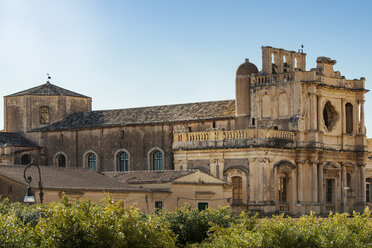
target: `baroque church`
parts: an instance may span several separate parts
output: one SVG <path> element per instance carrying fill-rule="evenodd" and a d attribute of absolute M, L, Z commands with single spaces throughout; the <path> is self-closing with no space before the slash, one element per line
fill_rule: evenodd
<path fill-rule="evenodd" d="M 93 111 L 90 97 L 61 88 L 49 82 L 39 86 L 4 97 L 4 130 L 0 134 L 0 164 L 6 166 L 34 163 L 47 167 L 60 168 L 84 168 L 106 174 L 121 173 L 122 180 L 134 180 L 146 174 L 162 171 L 170 173 L 176 172 L 199 171 L 229 185 L 232 189 L 229 203 L 235 211 L 257 211 L 263 213 L 284 212 L 294 214 L 303 214 L 312 211 L 317 213 L 361 211 L 371 202 L 372 171 L 367 167 L 369 152 L 364 117 L 365 78 L 349 80 L 333 69 L 336 61 L 326 57 L 317 57 L 316 68 L 306 70 L 306 53 L 262 46 L 262 70 L 247 59 L 237 68 L 235 82 L 236 100 L 217 101 L 111 110 Z"/>

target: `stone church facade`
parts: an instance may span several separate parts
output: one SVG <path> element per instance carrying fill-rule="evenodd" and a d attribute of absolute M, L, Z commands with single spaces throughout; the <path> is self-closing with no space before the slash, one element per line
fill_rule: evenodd
<path fill-rule="evenodd" d="M 100 111 L 91 111 L 91 98 L 59 87 L 48 82 L 37 87 L 4 97 L 5 129 L 0 135 L 0 159 L 2 164 L 25 164 L 32 161 L 44 166 L 69 167 L 84 167 L 102 172 L 146 170 L 182 170 L 197 169 L 230 183 L 233 188 L 231 204 L 236 211 L 245 210 L 258 211 L 263 213 L 286 212 L 294 214 L 317 212 L 362 210 L 371 199 L 369 179 L 365 169 L 369 153 L 364 122 L 364 108 L 365 78 L 348 80 L 333 68 L 336 61 L 326 57 L 317 57 L 317 67 L 306 71 L 306 53 L 267 47 L 262 47 L 262 71 L 247 60 L 236 70 L 236 100 L 231 100 Z"/>

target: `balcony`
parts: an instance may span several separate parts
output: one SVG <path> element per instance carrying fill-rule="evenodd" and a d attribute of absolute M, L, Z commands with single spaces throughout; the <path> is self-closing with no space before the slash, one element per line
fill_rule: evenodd
<path fill-rule="evenodd" d="M 233 130 L 231 131 L 217 130 L 201 132 L 174 132 L 173 149 L 198 149 L 221 148 L 231 148 L 254 147 L 262 146 L 267 147 L 272 147 L 289 148 L 294 147 L 296 138 L 296 132 L 286 131 L 282 131 L 267 129 L 247 129 L 245 130 Z"/>
<path fill-rule="evenodd" d="M 283 73 L 277 74 L 263 75 L 251 76 L 251 82 L 252 86 L 268 85 L 270 84 L 281 83 L 289 81 L 294 81 L 294 72 L 290 72 L 292 73 Z"/>

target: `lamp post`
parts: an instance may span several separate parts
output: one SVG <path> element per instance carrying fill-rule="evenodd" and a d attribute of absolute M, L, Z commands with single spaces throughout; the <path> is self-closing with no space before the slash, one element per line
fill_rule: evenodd
<path fill-rule="evenodd" d="M 39 184 L 38 182 L 39 189 L 40 203 L 43 203 L 43 195 L 44 195 L 42 186 L 41 175 L 40 169 L 38 165 L 33 163 L 31 163 L 27 165 L 24 170 L 24 178 L 25 180 L 28 184 L 26 196 L 24 198 L 24 203 L 35 203 L 36 201 L 33 191 L 30 185 L 32 178 L 31 176 L 26 177 L 26 172 L 29 168 L 33 166 L 37 167 L 39 176 Z"/>

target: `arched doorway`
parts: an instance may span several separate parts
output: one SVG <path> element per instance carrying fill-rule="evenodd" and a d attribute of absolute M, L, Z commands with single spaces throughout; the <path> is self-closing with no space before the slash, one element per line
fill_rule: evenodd
<path fill-rule="evenodd" d="M 296 191 L 296 166 L 292 163 L 285 160 L 281 161 L 274 165 L 275 175 L 275 200 L 276 210 L 280 212 L 289 213 L 293 213 L 295 204 L 297 200 Z"/>

